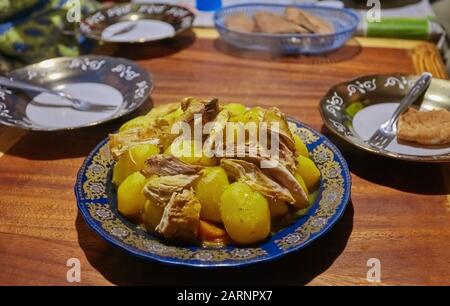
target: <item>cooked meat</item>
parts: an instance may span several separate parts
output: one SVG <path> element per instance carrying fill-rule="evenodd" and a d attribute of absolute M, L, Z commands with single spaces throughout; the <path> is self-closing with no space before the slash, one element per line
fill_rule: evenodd
<path fill-rule="evenodd" d="M 243 13 L 240 13 L 229 16 L 226 20 L 226 25 L 228 29 L 236 31 L 245 32 L 253 32 L 255 27 L 255 23 L 253 19 L 247 16 Z"/>
<path fill-rule="evenodd" d="M 296 203 L 290 203 L 299 208 L 304 208 L 308 206 L 308 195 L 291 172 L 284 166 L 280 163 L 275 162 L 273 167 L 261 168 L 262 172 L 269 176 L 274 178 L 276 181 L 289 190 L 289 191 L 294 198 Z M 257 158 L 256 161 L 260 162 Z"/>
<path fill-rule="evenodd" d="M 223 110 L 219 112 L 214 121 L 214 124 L 210 131 L 208 136 L 203 146 L 206 153 L 207 152 L 211 152 L 214 150 L 215 146 L 220 146 L 219 142 L 223 142 L 224 130 L 227 124 L 230 115 L 228 110 Z"/>
<path fill-rule="evenodd" d="M 268 123 L 268 128 L 273 132 L 277 132 L 275 128 L 274 122 L 278 124 L 278 132 L 280 136 L 280 141 L 284 142 L 285 145 L 293 152 L 295 152 L 295 142 L 294 140 L 285 116 L 279 109 L 275 107 L 271 107 L 264 113 L 263 121 Z"/>
<path fill-rule="evenodd" d="M 109 139 L 110 139 L 109 146 L 114 158 L 117 159 L 130 148 L 136 145 L 149 143 L 159 145 L 164 148 L 171 143 L 178 135 L 171 133 L 171 126 L 177 122 L 182 121 L 190 123 L 194 120 L 194 114 L 201 114 L 203 123 L 204 124 L 214 119 L 219 111 L 218 99 L 213 99 L 209 101 L 202 101 L 191 98 L 185 98 L 181 104 L 182 109 L 184 112 L 180 119 L 173 123 L 170 123 L 163 119 L 159 118 L 153 121 L 149 127 L 128 130 L 114 134 L 110 134 Z M 161 114 L 168 113 L 177 110 L 171 105 L 161 111 Z M 154 112 L 154 117 L 160 113 Z"/>
<path fill-rule="evenodd" d="M 307 33 L 307 30 L 301 26 L 289 21 L 285 19 L 281 16 L 267 12 L 257 12 L 254 16 L 257 27 L 259 31 L 272 34 L 279 33 Z"/>
<path fill-rule="evenodd" d="M 398 139 L 426 145 L 444 145 L 450 143 L 450 113 L 448 110 L 444 109 L 428 111 L 419 111 L 413 108 L 409 108 L 407 112 L 401 115 L 398 124 L 398 131 L 397 135 Z"/>
<path fill-rule="evenodd" d="M 192 185 L 199 176 L 200 175 L 193 175 L 177 174 L 179 175 L 163 176 L 158 176 L 156 175 L 150 178 L 144 187 L 143 190 L 144 195 L 152 201 L 159 206 L 164 206 L 167 204 L 174 193 L 181 192 L 183 189 L 191 187 Z"/>
<path fill-rule="evenodd" d="M 247 145 L 242 148 L 236 146 L 231 148 L 227 147 L 226 156 L 235 159 L 245 160 L 254 164 L 261 168 L 261 171 L 287 189 L 295 199 L 295 203 L 290 203 L 299 208 L 305 208 L 308 204 L 308 198 L 307 193 L 298 182 L 291 171 L 287 168 L 279 158 L 271 156 L 256 154 L 250 154 L 250 147 Z"/>
<path fill-rule="evenodd" d="M 204 101 L 193 98 L 185 98 L 181 103 L 181 107 L 184 113 L 181 120 L 187 122 L 192 122 L 195 114 L 201 114 L 203 123 L 204 124 L 211 121 L 216 117 L 219 112 L 219 104 L 218 99 L 213 99 L 208 101 Z"/>
<path fill-rule="evenodd" d="M 277 183 L 266 175 L 262 173 L 260 169 L 254 164 L 243 160 L 233 159 L 221 159 L 221 165 L 227 173 L 230 176 L 236 180 L 241 180 L 249 185 L 254 189 L 260 192 L 267 197 L 274 199 L 276 198 L 293 204 L 295 200 L 288 190 Z"/>
<path fill-rule="evenodd" d="M 284 13 L 285 18 L 290 21 L 304 28 L 313 33 L 328 34 L 333 32 L 333 27 L 327 22 L 321 18 L 309 13 L 304 10 L 299 9 L 294 7 L 287 7 Z"/>
<path fill-rule="evenodd" d="M 172 195 L 169 202 L 165 208 L 160 223 L 156 226 L 156 231 L 166 238 L 172 240 L 174 240 L 185 243 L 193 243 L 197 242 L 197 234 L 200 217 L 201 205 L 193 191 L 189 189 Z"/>
<path fill-rule="evenodd" d="M 292 174 L 296 171 L 297 166 L 295 157 L 295 153 L 286 146 L 284 142 L 280 142 L 279 145 L 279 159 L 282 165 L 286 167 Z"/>
<path fill-rule="evenodd" d="M 203 168 L 200 166 L 191 165 L 185 163 L 179 159 L 173 156 L 169 155 L 158 154 L 148 159 L 145 164 L 146 166 L 142 172 L 145 176 L 149 177 L 153 175 L 164 176 L 172 176 L 180 174 L 191 175 L 196 174 Z"/>
<path fill-rule="evenodd" d="M 165 121 L 161 120 L 156 120 L 149 127 L 145 128 L 132 129 L 124 131 L 109 135 L 109 145 L 113 158 L 117 160 L 120 156 L 132 147 L 136 145 L 143 144 L 149 144 L 162 145 L 164 139 L 170 135 L 169 125 Z"/>
<path fill-rule="evenodd" d="M 173 103 L 165 104 L 152 109 L 146 116 L 151 117 L 160 118 L 171 113 L 175 111 L 180 107 L 180 103 L 175 103 L 177 102 Z"/>

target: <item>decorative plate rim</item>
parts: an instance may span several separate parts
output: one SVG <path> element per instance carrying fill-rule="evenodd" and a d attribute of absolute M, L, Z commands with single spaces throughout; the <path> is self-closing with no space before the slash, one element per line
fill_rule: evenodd
<path fill-rule="evenodd" d="M 376 155 L 405 161 L 416 162 L 437 163 L 450 162 L 450 153 L 438 155 L 427 156 L 423 156 L 403 154 L 375 148 L 354 142 L 346 136 L 339 133 L 333 125 L 327 120 L 322 106 L 326 103 L 326 101 L 339 86 L 344 85 L 348 85 L 366 78 L 378 78 L 401 77 L 419 77 L 419 75 L 403 73 L 391 73 L 389 74 L 372 74 L 364 75 L 333 85 L 326 93 L 320 101 L 318 108 L 324 124 L 333 134 L 348 143 L 362 150 Z M 436 79 L 439 81 L 448 81 L 446 80 Z"/>
<path fill-rule="evenodd" d="M 203 261 L 197 258 L 188 260 L 164 256 L 139 250 L 134 247 L 119 240 L 110 233 L 104 234 L 105 230 L 98 223 L 89 213 L 88 209 L 82 205 L 93 200 L 82 199 L 81 196 L 85 173 L 94 158 L 97 154 L 108 142 L 107 138 L 101 141 L 89 154 L 84 161 L 78 172 L 74 190 L 78 210 L 89 227 L 105 241 L 118 248 L 136 257 L 147 260 L 175 266 L 185 266 L 199 268 L 208 268 L 241 267 L 275 260 L 281 257 L 309 246 L 313 242 L 327 234 L 331 229 L 342 217 L 345 212 L 351 197 L 351 191 L 352 181 L 350 171 L 347 162 L 337 147 L 325 136 L 297 120 L 289 117 L 289 122 L 293 123 L 298 128 L 304 128 L 311 132 L 318 139 L 312 143 L 320 142 L 316 147 L 323 145 L 331 150 L 333 154 L 331 161 L 337 163 L 341 168 L 340 173 L 343 179 L 343 194 L 336 206 L 336 210 L 331 214 L 324 227 L 317 232 L 309 235 L 307 239 L 296 245 L 290 248 L 282 250 L 280 247 L 275 254 L 269 254 L 262 247 L 264 243 L 257 245 L 256 250 L 262 250 L 266 254 L 259 254 L 254 257 L 250 257 L 241 261 L 222 262 L 218 261 L 213 262 L 209 261 Z M 298 229 L 309 220 L 315 218 L 307 218 L 302 221 L 300 217 L 297 221 L 278 232 L 274 234 L 270 240 L 270 243 L 276 246 L 279 240 L 275 240 L 275 236 L 280 236 L 279 239 L 285 238 L 291 234 L 296 234 L 295 229 L 283 236 L 280 235 L 281 232 L 299 226 Z M 208 249 L 198 248 L 199 253 L 213 250 L 217 251 L 236 250 L 248 250 L 249 248 L 243 248 L 232 246 L 223 248 L 212 248 Z M 320 207 L 318 206 L 322 198 L 322 191 L 323 180 L 321 182 L 319 195 L 310 209 L 316 212 Z M 109 199 L 98 199 L 104 205 L 109 205 Z M 154 238 L 157 243 L 162 244 L 158 238 Z M 177 248 L 187 249 L 190 247 L 182 247 L 174 246 Z"/>
<path fill-rule="evenodd" d="M 25 71 L 43 64 L 47 62 L 80 59 L 92 59 L 119 60 L 140 68 L 140 72 L 144 74 L 143 76 L 149 87 L 145 95 L 138 99 L 136 103 L 131 107 L 117 112 L 111 116 L 103 119 L 79 126 L 65 127 L 47 127 L 31 125 L 19 125 L 3 120 L 0 116 L 0 126 L 2 125 L 19 128 L 24 130 L 44 132 L 63 131 L 69 131 L 81 129 L 98 125 L 109 122 L 126 115 L 138 109 L 150 96 L 154 88 L 154 82 L 152 74 L 147 70 L 142 68 L 136 63 L 125 58 L 119 57 L 114 57 L 102 55 L 81 55 L 83 56 L 71 57 L 58 57 L 44 60 L 12 71 L 8 73 L 9 77 L 21 71 Z"/>

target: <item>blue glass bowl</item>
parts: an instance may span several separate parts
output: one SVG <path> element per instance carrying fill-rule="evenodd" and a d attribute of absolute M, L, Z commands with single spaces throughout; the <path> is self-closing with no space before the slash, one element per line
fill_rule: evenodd
<path fill-rule="evenodd" d="M 215 12 L 214 19 L 215 26 L 223 40 L 232 45 L 241 48 L 290 54 L 319 54 L 328 52 L 337 49 L 343 45 L 352 37 L 359 23 L 359 18 L 357 14 L 351 10 L 347 9 L 333 8 L 311 5 L 292 5 L 266 4 L 243 4 L 225 7 Z M 251 18 L 257 11 L 264 11 L 282 15 L 286 7 L 297 7 L 317 16 L 322 18 L 333 25 L 335 32 L 330 34 L 280 34 L 252 33 L 229 30 L 226 26 L 226 20 L 228 16 L 239 13 L 243 13 Z"/>
<path fill-rule="evenodd" d="M 316 200 L 306 214 L 298 219 L 292 224 L 276 233 L 266 240 L 257 245 L 240 247 L 231 245 L 226 247 L 216 248 L 205 248 L 197 246 L 183 246 L 171 245 L 147 232 L 118 213 L 117 204 L 116 190 L 112 183 L 112 170 L 114 162 L 109 152 L 108 139 L 103 140 L 88 156 L 79 171 L 75 187 L 75 193 L 79 211 L 88 225 L 106 241 L 134 256 L 167 264 L 208 268 L 234 266 L 241 266 L 274 260 L 291 252 L 304 248 L 315 240 L 327 233 L 343 214 L 350 198 L 351 180 L 349 169 L 345 160 L 337 148 L 326 138 L 309 127 L 290 118 L 289 123 L 294 131 L 305 143 L 310 153 L 310 157 L 314 161 L 321 173 L 321 182 Z"/>

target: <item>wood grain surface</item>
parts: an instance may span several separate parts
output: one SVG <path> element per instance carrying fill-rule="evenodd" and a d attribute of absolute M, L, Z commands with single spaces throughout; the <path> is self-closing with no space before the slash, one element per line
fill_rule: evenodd
<path fill-rule="evenodd" d="M 342 150 L 351 168 L 353 181 L 351 201 L 344 216 L 327 235 L 306 249 L 274 262 L 240 269 L 200 270 L 166 266 L 133 258 L 109 245 L 88 228 L 77 211 L 73 190 L 77 171 L 86 155 L 107 133 L 115 130 L 126 118 L 102 126 L 70 132 L 42 133 L 2 129 L 2 142 L 7 136 L 15 140 L 0 147 L 5 153 L 0 159 L 0 284 L 70 285 L 66 281 L 66 263 L 69 258 L 78 258 L 81 262 L 81 285 L 179 284 L 234 285 L 306 284 L 319 285 L 368 284 L 366 277 L 368 258 L 378 258 L 381 262 L 381 284 L 450 284 L 450 207 L 448 195 L 449 168 L 443 165 L 406 163 L 377 157 L 355 150 L 333 138 L 323 126 L 318 109 L 318 102 L 332 85 L 365 74 L 400 72 L 416 73 L 422 66 L 413 61 L 414 50 L 401 48 L 364 47 L 355 41 L 335 53 L 321 57 L 283 58 L 234 50 L 213 38 L 196 38 L 194 33 L 188 33 L 172 41 L 129 47 L 102 46 L 97 53 L 126 57 L 135 60 L 153 74 L 156 87 L 151 100 L 132 116 L 147 111 L 151 106 L 176 101 L 186 96 L 217 97 L 226 101 L 237 101 L 248 105 L 275 106 L 331 137 Z M 437 71 L 445 75 L 442 67 L 436 66 Z"/>

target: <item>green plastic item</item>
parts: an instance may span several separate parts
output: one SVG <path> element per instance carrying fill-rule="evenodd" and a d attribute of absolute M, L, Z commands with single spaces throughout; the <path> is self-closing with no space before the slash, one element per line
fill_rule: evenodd
<path fill-rule="evenodd" d="M 424 40 L 428 38 L 430 30 L 430 25 L 428 19 L 424 18 L 382 18 L 381 22 L 367 22 L 367 36 L 372 37 L 402 38 L 405 39 L 422 39 Z"/>

